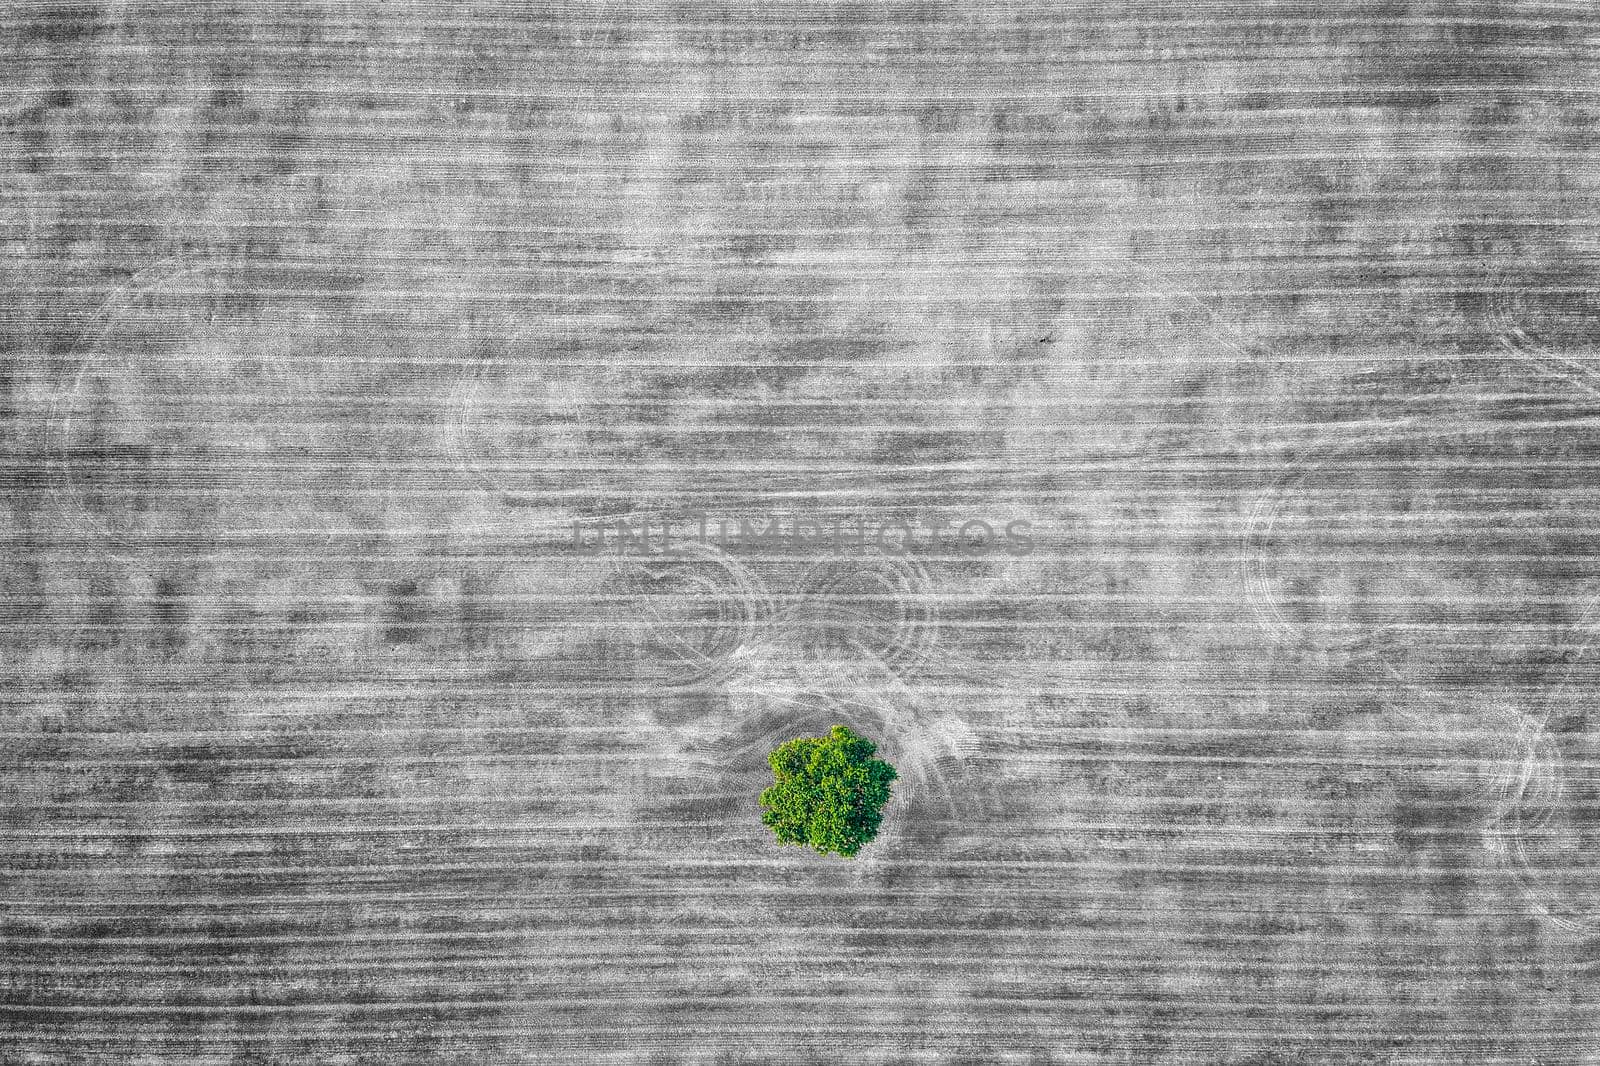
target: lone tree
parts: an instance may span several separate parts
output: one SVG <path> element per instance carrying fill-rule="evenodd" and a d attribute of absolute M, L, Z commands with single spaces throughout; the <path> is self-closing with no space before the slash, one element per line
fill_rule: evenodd
<path fill-rule="evenodd" d="M 763 823 L 772 829 L 780 843 L 812 846 L 820 854 L 834 852 L 849 859 L 875 837 L 897 773 L 888 762 L 873 757 L 878 747 L 840 724 L 825 737 L 796 738 L 780 745 L 768 757 L 776 782 L 760 795 Z"/>

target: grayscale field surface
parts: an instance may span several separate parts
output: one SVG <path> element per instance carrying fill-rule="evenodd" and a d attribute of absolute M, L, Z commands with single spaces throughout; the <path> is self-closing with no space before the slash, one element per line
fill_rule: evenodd
<path fill-rule="evenodd" d="M 1596 9 L 1585 3 L 577 3 L 527 4 L 0 4 L 0 515 L 0 1063 L 1109 1064 L 1591 1066 L 1600 1061 L 1600 796 L 1594 698 L 1600 693 L 1600 388 L 1594 271 L 1599 201 Z M 838 723 L 873 739 L 900 773 L 878 839 L 850 861 L 775 844 L 756 810 L 773 745 Z M 792 538 L 689 538 L 702 513 L 711 529 L 837 522 L 916 534 L 905 553 Z M 997 531 L 987 554 L 929 540 L 929 525 L 978 521 Z M 619 551 L 615 523 L 658 532 Z"/>

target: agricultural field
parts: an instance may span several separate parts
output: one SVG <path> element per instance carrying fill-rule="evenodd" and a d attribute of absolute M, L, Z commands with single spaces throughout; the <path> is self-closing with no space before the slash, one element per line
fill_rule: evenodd
<path fill-rule="evenodd" d="M 1600 1063 L 1596 742 L 1600 367 L 1594 343 L 1593 19 L 1571 5 L 777 3 L 769 4 L 1 5 L 0 284 L 0 531 L 0 1064 L 1098 1064 L 1407 1066 Z M 872 741 L 896 774 L 874 838 L 850 858 L 780 843 L 761 817 L 775 747 L 843 726 Z"/>

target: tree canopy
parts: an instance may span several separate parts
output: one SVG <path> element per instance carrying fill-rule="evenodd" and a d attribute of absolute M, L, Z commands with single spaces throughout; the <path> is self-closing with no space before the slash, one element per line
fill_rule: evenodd
<path fill-rule="evenodd" d="M 849 859 L 875 837 L 897 773 L 888 762 L 874 757 L 878 746 L 844 726 L 835 725 L 826 737 L 802 737 L 784 742 L 768 756 L 776 782 L 760 794 L 763 823 L 772 829 L 779 843 L 810 846 L 823 855 L 833 852 Z"/>

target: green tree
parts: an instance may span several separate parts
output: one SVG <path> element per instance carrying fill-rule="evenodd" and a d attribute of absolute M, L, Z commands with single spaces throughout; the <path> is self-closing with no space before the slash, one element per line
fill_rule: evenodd
<path fill-rule="evenodd" d="M 763 823 L 772 829 L 779 843 L 810 846 L 823 855 L 833 851 L 849 859 L 875 837 L 897 773 L 888 762 L 873 757 L 878 747 L 840 724 L 825 737 L 797 738 L 783 743 L 768 756 L 776 782 L 760 794 Z"/>

